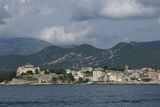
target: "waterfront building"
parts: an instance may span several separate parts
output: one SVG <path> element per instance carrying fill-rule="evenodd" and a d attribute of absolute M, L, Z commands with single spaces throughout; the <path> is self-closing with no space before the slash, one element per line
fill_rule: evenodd
<path fill-rule="evenodd" d="M 36 77 L 38 81 L 38 83 L 49 83 L 54 82 L 56 81 L 52 79 L 55 78 L 53 79 L 58 78 L 58 75 L 54 73 L 49 73 L 51 74 L 40 74 L 34 75 L 35 79 Z"/>
<path fill-rule="evenodd" d="M 47 75 L 49 74 L 41 74 L 38 79 L 39 83 L 48 83 L 52 82 L 52 78 L 54 77 L 53 74 Z"/>
<path fill-rule="evenodd" d="M 94 70 L 93 73 L 93 77 L 92 81 L 105 81 L 103 80 L 104 78 L 106 73 L 100 70 Z"/>
<path fill-rule="evenodd" d="M 160 82 L 160 73 L 158 71 L 158 78 Z"/>
<path fill-rule="evenodd" d="M 105 81 L 110 82 L 122 82 L 122 77 L 123 77 L 122 73 L 118 72 L 119 71 L 115 72 L 117 71 L 107 71 L 107 73 Z"/>
<path fill-rule="evenodd" d="M 72 73 L 72 70 L 68 69 L 66 69 L 66 73 L 68 74 Z"/>
<path fill-rule="evenodd" d="M 158 77 L 159 78 L 158 74 L 154 69 L 150 68 L 142 68 L 141 73 L 140 71 L 140 76 L 141 80 L 146 81 L 157 81 Z"/>
<path fill-rule="evenodd" d="M 85 79 L 83 78 L 85 78 L 85 74 L 81 71 L 71 71 L 71 73 L 74 77 L 75 80 L 79 80 L 79 78 Z"/>
<path fill-rule="evenodd" d="M 103 71 L 104 69 L 100 67 L 96 68 L 94 68 L 94 71 Z"/>
<path fill-rule="evenodd" d="M 76 76 L 78 79 L 81 78 L 83 79 L 85 76 L 83 72 L 79 71 L 78 73 L 77 71 L 77 76 Z"/>
<path fill-rule="evenodd" d="M 34 66 L 30 64 L 26 64 L 26 65 L 19 67 L 18 68 L 16 74 L 18 76 L 23 75 L 21 74 L 25 74 L 29 72 L 34 73 L 32 74 L 40 73 L 40 68 L 38 67 L 34 67 Z"/>
<path fill-rule="evenodd" d="M 81 71 L 86 72 L 84 71 L 88 71 L 92 72 L 93 70 L 93 68 L 91 67 L 82 67 Z"/>
<path fill-rule="evenodd" d="M 141 79 L 140 78 L 140 74 L 141 70 L 130 70 L 130 79 L 133 81 L 140 81 Z"/>
<path fill-rule="evenodd" d="M 149 78 L 153 81 L 159 81 L 159 74 L 160 73 L 156 72 L 149 71 L 148 74 Z"/>

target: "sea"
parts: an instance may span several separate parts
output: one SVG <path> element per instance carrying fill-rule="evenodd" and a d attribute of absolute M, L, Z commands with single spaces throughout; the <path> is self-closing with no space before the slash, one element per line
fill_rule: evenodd
<path fill-rule="evenodd" d="M 160 107 L 160 85 L 44 85 L 40 86 L 22 85 L 20 86 L 0 86 L 0 107 Z"/>

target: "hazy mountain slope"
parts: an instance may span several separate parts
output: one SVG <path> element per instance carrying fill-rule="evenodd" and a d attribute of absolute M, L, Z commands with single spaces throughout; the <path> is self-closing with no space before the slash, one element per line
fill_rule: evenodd
<path fill-rule="evenodd" d="M 115 57 L 109 61 L 111 62 L 113 66 L 123 66 L 124 64 L 128 64 L 132 67 L 134 68 L 141 67 L 149 67 L 160 68 L 160 41 L 157 41 L 153 42 L 144 42 L 138 43 L 134 42 L 128 43 L 120 43 L 111 49 L 113 52 L 114 54 L 115 52 Z"/>
<path fill-rule="evenodd" d="M 10 39 L 0 39 L 0 56 L 5 55 L 15 54 L 20 55 L 25 55 L 32 54 L 41 50 L 44 48 L 45 48 L 51 45 L 51 44 L 45 41 L 40 40 L 31 38 L 14 38 Z"/>

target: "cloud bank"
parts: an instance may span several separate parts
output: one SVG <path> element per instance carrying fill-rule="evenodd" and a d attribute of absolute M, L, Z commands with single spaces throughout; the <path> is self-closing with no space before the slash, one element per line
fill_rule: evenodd
<path fill-rule="evenodd" d="M 134 19 L 132 18 L 139 19 L 150 18 L 159 17 L 160 15 L 160 14 L 157 15 L 158 10 L 159 12 L 159 8 L 152 5 L 147 5 L 142 2 L 142 0 L 78 0 L 80 1 L 75 0 L 74 2 L 75 5 L 73 10 L 73 19 L 78 20 L 84 20 L 100 18 L 117 19 Z"/>
<path fill-rule="evenodd" d="M 65 26 L 67 27 L 62 26 L 52 27 L 47 27 L 41 30 L 38 35 L 40 35 L 40 38 L 47 41 L 52 43 L 56 45 L 63 45 L 78 44 L 86 43 L 90 41 L 88 34 L 91 32 L 91 28 L 89 25 L 88 27 L 86 23 L 82 23 L 80 24 L 75 23 L 70 26 Z"/>
<path fill-rule="evenodd" d="M 119 42 L 130 41 L 141 41 L 160 40 L 160 5 L 160 0 L 0 0 L 0 38 L 28 37 L 41 39 L 52 43 L 56 45 L 60 45 L 81 44 L 86 43 L 91 44 L 97 47 L 106 48 L 110 47 L 114 45 Z"/>
<path fill-rule="evenodd" d="M 0 25 L 3 24 L 5 24 L 5 19 L 11 16 L 9 13 L 9 11 L 8 13 L 4 4 L 0 4 Z"/>

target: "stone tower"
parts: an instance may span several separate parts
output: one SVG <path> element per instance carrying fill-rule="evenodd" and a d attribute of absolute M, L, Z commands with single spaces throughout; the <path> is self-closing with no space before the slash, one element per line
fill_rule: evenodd
<path fill-rule="evenodd" d="M 124 68 L 124 74 L 129 74 L 129 70 L 128 72 L 129 68 L 127 64 L 126 64 Z"/>

